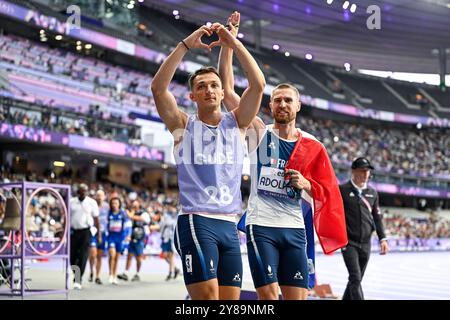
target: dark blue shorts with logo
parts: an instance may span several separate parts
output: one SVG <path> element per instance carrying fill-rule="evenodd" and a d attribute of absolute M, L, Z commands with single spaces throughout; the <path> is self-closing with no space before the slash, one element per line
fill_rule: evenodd
<path fill-rule="evenodd" d="M 306 251 L 306 235 L 304 229 L 296 228 L 288 228 L 268 227 L 256 225 L 250 225 L 246 227 L 247 233 L 247 246 L 250 268 L 255 287 L 258 288 L 276 282 L 281 286 L 291 286 L 304 288 L 308 288 L 308 279 L 309 275 L 308 266 L 308 261 Z"/>
<path fill-rule="evenodd" d="M 173 252 L 172 245 L 172 240 L 169 240 L 165 242 L 163 241 L 161 244 L 161 248 L 162 252 L 167 253 Z"/>
<path fill-rule="evenodd" d="M 236 223 L 192 214 L 178 216 L 177 226 L 175 232 L 174 244 L 177 251 L 180 255 L 182 260 L 184 280 L 186 285 L 192 284 L 217 278 L 220 286 L 232 286 L 241 287 L 242 281 L 242 261 L 238 233 Z"/>
<path fill-rule="evenodd" d="M 140 240 L 132 239 L 129 244 L 128 249 L 128 253 L 136 256 L 140 256 L 143 255 L 145 246 L 144 240 Z"/>
<path fill-rule="evenodd" d="M 99 245 L 98 241 L 97 234 L 91 237 L 90 246 L 91 247 L 97 248 L 99 250 L 107 251 L 107 234 L 104 232 L 102 232 L 102 241 Z"/>

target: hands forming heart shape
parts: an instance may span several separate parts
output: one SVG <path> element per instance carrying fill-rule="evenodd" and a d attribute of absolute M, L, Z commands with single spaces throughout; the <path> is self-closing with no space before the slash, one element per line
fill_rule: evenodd
<path fill-rule="evenodd" d="M 184 43 L 190 48 L 188 49 L 197 48 L 204 48 L 210 52 L 213 47 L 220 46 L 233 48 L 236 45 L 237 41 L 235 37 L 237 27 L 231 23 L 229 23 L 229 30 L 221 24 L 216 22 L 209 27 L 205 25 L 194 31 L 191 35 L 184 39 Z M 213 42 L 208 45 L 202 42 L 202 37 L 206 35 L 206 36 L 211 37 L 214 33 L 218 34 L 219 40 Z"/>

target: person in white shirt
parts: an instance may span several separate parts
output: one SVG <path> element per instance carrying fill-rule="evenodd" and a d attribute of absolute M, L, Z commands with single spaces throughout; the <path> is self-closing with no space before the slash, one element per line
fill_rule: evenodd
<path fill-rule="evenodd" d="M 93 199 L 87 196 L 88 188 L 86 184 L 80 184 L 78 190 L 78 197 L 73 197 L 70 201 L 70 219 L 71 223 L 70 252 L 70 262 L 75 273 L 74 288 L 80 290 L 82 280 L 89 254 L 89 245 L 92 234 L 93 236 L 99 229 L 99 209 L 96 201 Z M 79 269 L 79 275 L 77 273 Z"/>

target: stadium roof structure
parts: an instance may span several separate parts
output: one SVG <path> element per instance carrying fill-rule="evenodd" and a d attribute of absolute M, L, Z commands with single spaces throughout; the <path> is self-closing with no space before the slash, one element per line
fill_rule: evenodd
<path fill-rule="evenodd" d="M 255 44 L 254 21 L 261 20 L 261 47 L 272 48 L 273 44 L 279 44 L 281 52 L 288 51 L 293 55 L 302 57 L 309 53 L 313 55 L 315 61 L 341 66 L 349 62 L 353 68 L 403 72 L 439 73 L 439 63 L 437 54 L 432 51 L 439 48 L 450 48 L 450 0 L 350 0 L 346 10 L 342 9 L 346 0 L 232 0 L 226 1 L 204 0 L 146 0 L 144 4 L 172 14 L 173 10 L 179 10 L 181 19 L 198 24 L 218 21 L 224 23 L 231 12 L 238 10 L 241 14 L 241 25 L 240 30 L 244 35 L 244 40 Z M 371 15 L 366 9 L 373 4 L 380 7 L 381 30 L 369 30 L 366 23 Z M 356 11 L 351 13 L 352 4 L 356 4 Z M 450 68 L 450 62 L 447 66 L 447 74 Z"/>

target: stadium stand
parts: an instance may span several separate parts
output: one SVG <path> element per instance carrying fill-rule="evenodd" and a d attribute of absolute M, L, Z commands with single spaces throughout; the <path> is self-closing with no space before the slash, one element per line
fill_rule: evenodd
<path fill-rule="evenodd" d="M 3 89 L 0 94 L 30 103 L 50 107 L 51 115 L 55 114 L 55 110 L 66 110 L 60 121 L 52 126 L 46 126 L 42 111 L 26 116 L 13 108 L 4 117 L 13 123 L 32 125 L 53 130 L 111 139 L 111 129 L 102 134 L 96 133 L 97 129 L 91 129 L 89 116 L 98 116 L 96 119 L 119 119 L 116 136 L 120 142 L 129 139 L 138 139 L 139 129 L 130 125 L 129 113 L 157 116 L 153 99 L 149 88 L 152 77 L 146 74 L 89 57 L 85 57 L 59 49 L 53 49 L 22 38 L 9 35 L 0 37 L 0 62 L 7 72 L 6 79 L 9 85 L 9 90 Z M 348 164 L 353 158 L 365 153 L 375 160 L 380 171 L 414 175 L 437 174 L 449 175 L 450 156 L 441 150 L 450 150 L 450 140 L 444 130 L 415 132 L 409 130 L 372 128 L 355 124 L 349 128 L 346 123 L 305 119 L 301 115 L 300 126 L 323 140 L 333 161 L 337 164 Z M 380 80 L 367 79 L 348 74 L 334 72 L 342 81 L 360 93 L 360 97 L 371 97 L 372 103 L 361 103 L 370 107 L 396 105 L 396 111 L 423 114 L 423 110 L 409 110 L 395 97 L 389 93 Z M 275 60 L 268 68 L 277 68 L 282 74 L 289 75 L 285 80 L 301 84 L 305 92 L 324 96 L 322 87 L 333 79 L 311 63 L 304 63 L 300 65 L 310 77 L 297 73 L 292 73 L 288 64 Z M 189 96 L 189 91 L 186 86 L 173 82 L 171 86 L 179 105 L 184 107 L 190 113 L 194 112 Z M 390 84 L 406 97 L 415 92 L 412 86 L 405 86 Z M 362 137 L 366 137 L 363 148 L 356 142 Z M 340 141 L 336 143 L 329 139 L 333 136 L 339 137 Z M 417 156 L 425 158 L 426 162 L 416 162 Z M 327 98 L 334 99 L 333 94 L 328 94 Z M 96 127 L 104 128 L 101 122 Z M 120 122 L 127 124 L 120 126 Z M 355 153 L 358 148 L 360 154 Z"/>

